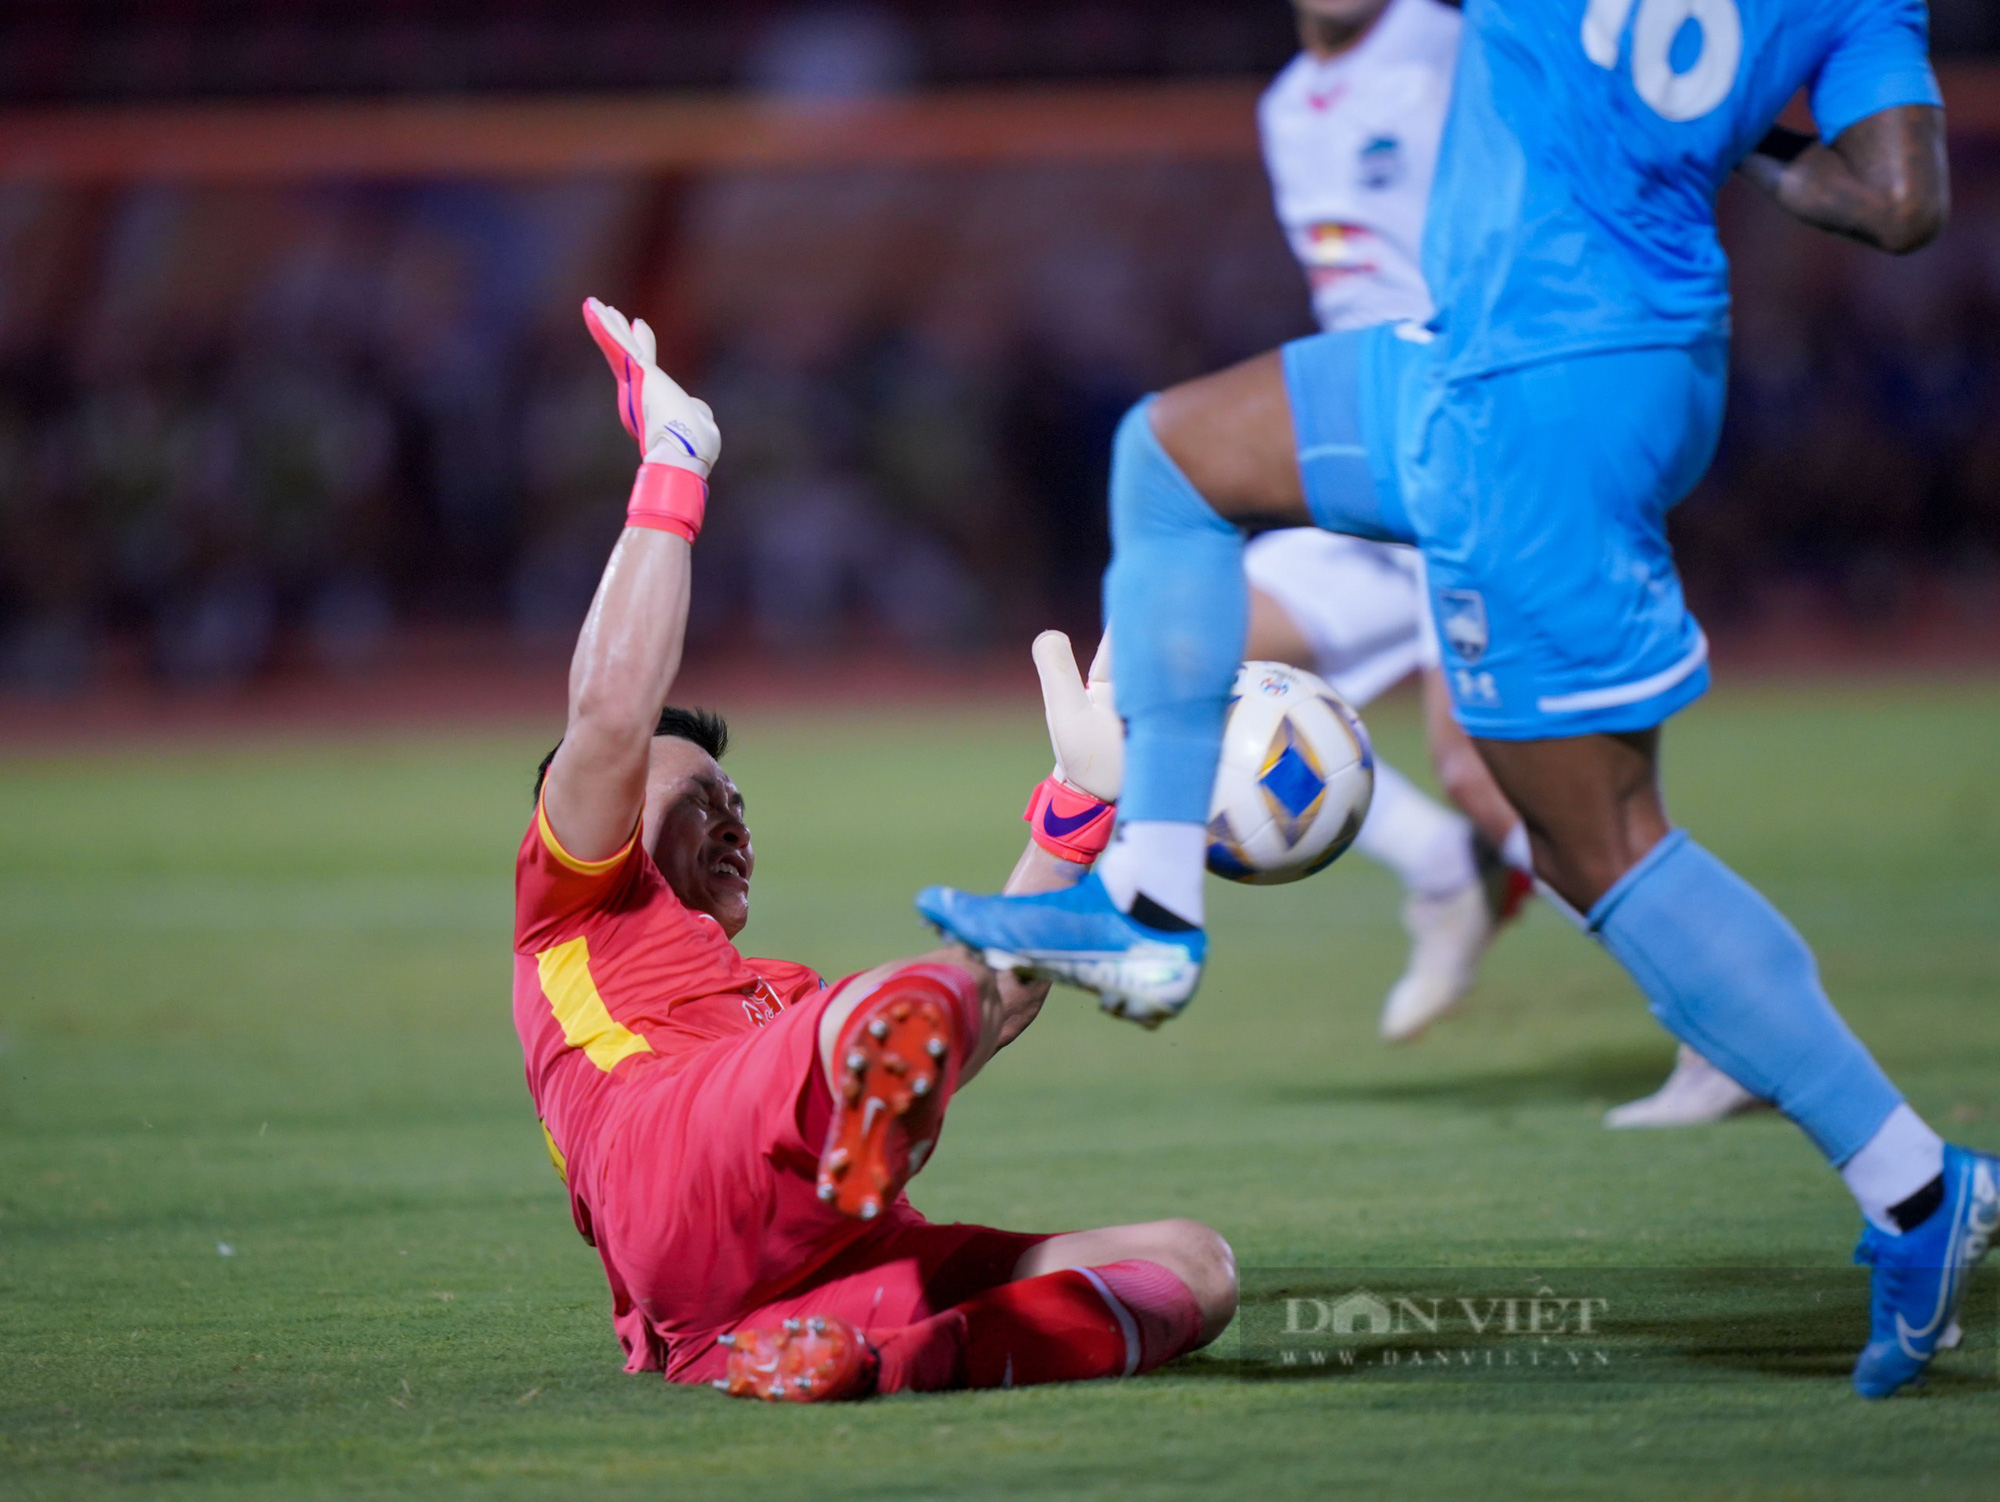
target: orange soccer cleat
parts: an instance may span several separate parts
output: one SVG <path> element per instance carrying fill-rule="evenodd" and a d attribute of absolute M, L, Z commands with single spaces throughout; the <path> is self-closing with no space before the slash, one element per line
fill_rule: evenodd
<path fill-rule="evenodd" d="M 718 1336 L 718 1343 L 727 1348 L 726 1377 L 715 1379 L 712 1385 L 732 1396 L 792 1402 L 828 1401 L 866 1396 L 872 1388 L 877 1363 L 866 1341 L 852 1325 L 836 1317 L 788 1318 L 774 1329 L 746 1329 Z"/>
<path fill-rule="evenodd" d="M 928 1158 L 941 1128 L 945 1105 L 955 1084 L 954 1015 L 961 1010 L 969 978 L 943 967 L 913 966 L 894 974 L 848 1018 L 836 1054 L 838 1070 L 833 1117 L 817 1171 L 817 1196 L 843 1213 L 868 1221 L 881 1213 Z"/>

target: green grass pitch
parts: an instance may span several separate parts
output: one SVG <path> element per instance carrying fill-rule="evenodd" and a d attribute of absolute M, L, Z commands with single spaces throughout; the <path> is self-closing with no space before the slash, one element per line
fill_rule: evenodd
<path fill-rule="evenodd" d="M 1657 1083 L 1672 1051 L 1609 960 L 1544 908 L 1504 940 L 1465 1015 L 1405 1051 L 1378 1044 L 1372 1018 L 1402 953 L 1391 882 L 1358 858 L 1286 890 L 1214 890 L 1215 967 L 1190 1014 L 1149 1036 L 1059 991 L 1036 1029 L 963 1096 L 915 1201 L 932 1216 L 1052 1228 L 1186 1213 L 1221 1227 L 1247 1267 L 1532 1268 L 1554 1282 L 1606 1268 L 1816 1268 L 1844 1278 L 1806 1359 L 1625 1382 L 1244 1380 L 1227 1336 L 1214 1353 L 1135 1382 L 774 1410 L 622 1375 L 596 1258 L 574 1235 L 523 1089 L 507 1003 L 510 869 L 538 741 L 468 737 L 8 759 L 0 771 L 0 1496 L 884 1497 L 961 1496 L 1861 1497 L 2000 1494 L 2000 1393 L 1988 1330 L 1917 1395 L 1865 1406 L 1843 1380 L 1865 1320 L 1847 1259 L 1857 1216 L 1799 1134 L 1770 1116 L 1687 1133 L 1607 1134 L 1600 1110 Z M 1835 998 L 1927 1116 L 1961 1141 L 2000 1146 L 2000 689 L 1958 684 L 1727 690 L 1683 718 L 1667 739 L 1674 813 L 1775 897 L 1816 945 Z M 1028 707 L 924 716 L 743 715 L 730 764 L 747 791 L 761 864 L 747 950 L 801 958 L 835 974 L 925 946 L 908 898 L 923 882 L 996 883 L 1019 846 L 1018 802 L 1047 764 L 1037 716 Z M 1413 771 L 1422 760 L 1408 703 L 1371 715 L 1383 751 Z"/>

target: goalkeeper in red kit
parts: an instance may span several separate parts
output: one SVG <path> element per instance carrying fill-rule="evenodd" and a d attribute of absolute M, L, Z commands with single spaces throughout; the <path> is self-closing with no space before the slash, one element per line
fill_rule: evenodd
<path fill-rule="evenodd" d="M 621 417 L 644 454 L 624 530 L 608 562 L 573 656 L 566 734 L 545 765 L 516 870 L 514 1009 L 530 1090 L 580 1231 L 602 1257 L 628 1369 L 766 1399 L 806 1400 L 1133 1375 L 1214 1339 L 1232 1318 L 1237 1290 L 1230 1248 L 1213 1230 L 1182 1219 L 1048 1235 L 926 1221 L 902 1192 L 933 1151 L 953 1094 L 1034 1018 L 1046 988 L 996 974 L 960 947 L 891 962 L 829 985 L 803 964 L 743 957 L 732 941 L 746 923 L 754 857 L 741 794 L 720 764 L 727 731 L 717 716 L 667 705 L 683 647 L 691 560 L 721 439 L 710 413 L 656 367 L 651 331 L 591 299 L 584 318 L 616 374 Z"/>

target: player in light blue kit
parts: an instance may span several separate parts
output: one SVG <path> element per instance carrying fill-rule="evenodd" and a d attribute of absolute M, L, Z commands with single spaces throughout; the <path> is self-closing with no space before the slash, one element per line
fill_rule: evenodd
<path fill-rule="evenodd" d="M 1728 333 L 1727 265 L 1715 233 L 1713 198 L 1738 169 L 1803 221 L 1900 254 L 1940 233 L 1948 202 L 1941 99 L 1929 66 L 1922 0 L 1467 0 L 1460 65 L 1427 232 L 1424 272 L 1441 311 L 1429 324 L 1321 336 L 1147 400 L 1120 427 L 1112 477 L 1113 560 L 1105 590 L 1127 746 L 1118 834 L 1090 877 L 1070 892 L 1009 900 L 930 889 L 918 906 L 953 937 L 1097 991 L 1112 1008 L 1149 1022 L 1174 1014 L 1192 995 L 1205 954 L 1200 882 L 1209 791 L 1244 622 L 1242 525 L 1298 522 L 1422 547 L 1455 711 L 1530 832 L 1536 871 L 1635 978 L 1662 1024 L 1797 1122 L 1844 1177 L 1867 1221 L 1856 1257 L 1873 1265 L 1870 1338 L 1853 1375 L 1864 1396 L 1887 1396 L 1919 1374 L 1950 1329 L 1964 1282 L 2000 1220 L 2000 1160 L 1946 1144 L 1918 1118 L 1828 1003 L 1806 944 L 1763 897 L 1667 820 L 1658 787 L 1659 726 L 1707 688 L 1706 641 L 1686 607 L 1665 536 L 1665 517 L 1710 463 L 1722 416 Z M 1771 128 L 1799 88 L 1808 88 L 1821 140 Z"/>

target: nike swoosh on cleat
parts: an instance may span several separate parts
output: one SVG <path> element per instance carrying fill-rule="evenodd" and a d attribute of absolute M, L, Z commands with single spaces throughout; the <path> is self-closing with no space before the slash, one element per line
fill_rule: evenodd
<path fill-rule="evenodd" d="M 1912 1327 L 1899 1310 L 1896 1315 L 1898 1344 L 1906 1355 L 1915 1360 L 1927 1360 L 1934 1348 L 1936 1336 L 1942 1330 L 1956 1303 L 1956 1293 L 1963 1269 L 1961 1249 L 1969 1215 L 1974 1207 L 1975 1196 L 1967 1191 L 1961 1199 L 1946 1243 L 1946 1257 L 1950 1265 L 1941 1270 L 1944 1274 L 1932 1314 L 1922 1326 Z M 1912 1345 L 1912 1340 L 1923 1343 L 1922 1350 Z"/>
<path fill-rule="evenodd" d="M 1045 832 L 1055 837 L 1064 837 L 1080 829 L 1101 816 L 1104 811 L 1102 807 L 1089 810 L 1077 815 L 1068 817 L 1058 815 L 1052 806 L 1044 810 L 1043 825 Z"/>

